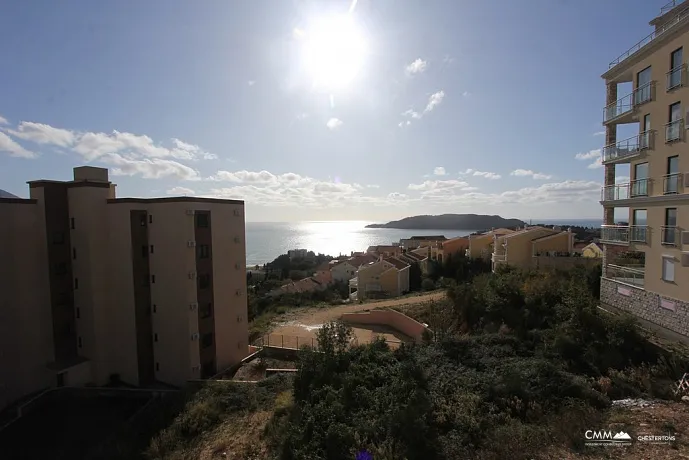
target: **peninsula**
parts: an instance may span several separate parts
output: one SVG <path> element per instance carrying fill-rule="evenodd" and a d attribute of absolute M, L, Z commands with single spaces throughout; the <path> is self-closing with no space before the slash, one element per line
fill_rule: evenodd
<path fill-rule="evenodd" d="M 408 217 L 403 219 L 382 224 L 369 224 L 365 228 L 384 228 L 416 230 L 483 230 L 502 227 L 511 228 L 519 226 L 524 226 L 526 223 L 518 219 L 508 219 L 495 215 L 459 214 L 444 214 L 442 215 L 425 215 Z"/>

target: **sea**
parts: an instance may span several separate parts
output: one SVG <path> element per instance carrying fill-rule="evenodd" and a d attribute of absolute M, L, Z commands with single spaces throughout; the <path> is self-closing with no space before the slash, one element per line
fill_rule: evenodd
<path fill-rule="evenodd" d="M 247 267 L 251 267 L 269 262 L 291 249 L 304 249 L 336 257 L 340 255 L 348 255 L 353 251 L 365 251 L 369 246 L 396 243 L 400 240 L 416 235 L 443 235 L 448 238 L 464 236 L 483 229 L 443 230 L 413 230 L 364 228 L 373 222 L 362 221 L 324 221 L 320 222 L 246 222 L 246 257 Z M 545 219 L 531 221 L 532 225 L 539 224 L 570 226 L 601 227 L 602 219 Z"/>

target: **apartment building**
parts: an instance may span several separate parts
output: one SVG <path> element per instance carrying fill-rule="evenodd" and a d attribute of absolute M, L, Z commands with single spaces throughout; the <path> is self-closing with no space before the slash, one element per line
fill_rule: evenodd
<path fill-rule="evenodd" d="M 605 145 L 602 151 L 604 178 L 601 201 L 604 211 L 604 225 L 601 234 L 604 267 L 601 288 L 601 302 L 634 314 L 643 319 L 684 335 L 689 335 L 689 145 L 687 117 L 689 106 L 689 83 L 686 64 L 689 53 L 689 2 L 673 1 L 664 6 L 657 17 L 650 21 L 654 31 L 613 60 L 602 76 L 607 87 L 607 99 L 603 114 L 605 130 Z M 629 208 L 628 225 L 615 225 L 615 208 Z M 621 184 L 617 183 L 620 164 L 630 169 L 630 182 Z M 617 135 L 626 130 L 635 133 L 630 137 Z"/>
<path fill-rule="evenodd" d="M 77 167 L 72 181 L 37 180 L 29 182 L 30 199 L 0 198 L 0 279 L 4 280 L 0 289 L 0 408 L 18 398 L 47 387 L 91 384 L 102 385 L 114 379 L 144 387 L 159 382 L 180 386 L 190 379 L 206 378 L 239 361 L 247 355 L 248 341 L 244 227 L 244 205 L 243 201 L 180 197 L 156 198 L 116 198 L 115 185 L 109 181 L 107 168 Z"/>
<path fill-rule="evenodd" d="M 582 257 L 574 257 L 574 233 L 569 229 L 563 231 L 558 227 L 550 228 L 538 226 L 528 226 L 523 229 L 501 235 L 494 235 L 493 252 L 491 258 L 493 273 L 499 266 L 509 266 L 524 269 L 535 269 L 551 267 L 564 268 L 570 268 L 580 264 L 586 264 Z"/>
<path fill-rule="evenodd" d="M 502 228 L 498 228 L 481 234 L 469 235 L 468 240 L 468 246 L 465 251 L 466 257 L 473 258 L 479 258 L 490 259 L 493 252 L 495 237 L 509 234 L 514 232 L 513 230 Z"/>
<path fill-rule="evenodd" d="M 349 295 L 351 300 L 362 300 L 370 298 L 391 297 L 397 297 L 409 291 L 409 279 L 410 265 L 396 257 L 385 257 L 381 255 L 377 261 L 359 268 L 356 273 L 356 277 L 352 278 L 349 282 Z"/>

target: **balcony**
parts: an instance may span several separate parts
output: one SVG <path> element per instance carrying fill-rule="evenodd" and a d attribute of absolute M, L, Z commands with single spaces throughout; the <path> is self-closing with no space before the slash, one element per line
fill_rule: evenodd
<path fill-rule="evenodd" d="M 671 91 L 677 88 L 684 86 L 685 72 L 684 65 L 681 65 L 667 72 L 667 79 L 666 90 Z"/>
<path fill-rule="evenodd" d="M 626 162 L 638 156 L 642 150 L 650 149 L 652 131 L 646 131 L 640 134 L 607 146 L 603 148 L 602 155 L 602 160 L 603 164 Z"/>
<path fill-rule="evenodd" d="M 618 184 L 602 187 L 601 200 L 605 202 L 626 200 L 641 197 L 645 197 L 649 196 L 650 183 L 651 179 L 638 179 L 628 183 Z"/>
<path fill-rule="evenodd" d="M 683 173 L 674 173 L 674 174 L 663 175 L 663 194 L 665 195 L 676 194 L 680 193 L 680 190 L 683 185 L 682 183 Z"/>
<path fill-rule="evenodd" d="M 630 226 L 625 226 L 605 225 L 601 227 L 601 236 L 600 240 L 604 243 L 619 244 L 628 244 L 630 240 Z"/>
<path fill-rule="evenodd" d="M 677 6 L 683 3 L 684 3 L 685 0 L 672 0 L 662 7 L 660 11 L 660 16 L 661 16 L 667 13 L 673 9 Z"/>
<path fill-rule="evenodd" d="M 642 39 L 615 59 L 609 63 L 609 70 L 619 65 L 653 42 L 667 32 L 689 17 L 689 9 L 686 9 L 660 27 L 657 27 L 655 31 Z M 671 2 L 663 13 L 666 13 L 672 9 L 678 2 Z"/>
<path fill-rule="evenodd" d="M 606 278 L 619 282 L 635 286 L 642 287 L 644 286 L 645 272 L 643 265 L 636 266 L 628 265 L 620 265 L 608 264 L 606 267 Z"/>
<path fill-rule="evenodd" d="M 682 134 L 683 119 L 678 119 L 680 120 L 675 120 L 670 122 L 665 125 L 665 139 L 666 143 L 675 142 L 681 140 Z"/>
<path fill-rule="evenodd" d="M 679 240 L 679 229 L 675 226 L 661 226 L 661 244 L 666 246 L 670 246 L 677 247 Z"/>
<path fill-rule="evenodd" d="M 493 253 L 491 257 L 492 262 L 505 262 L 506 260 L 506 254 L 497 254 Z"/>
<path fill-rule="evenodd" d="M 653 92 L 654 82 L 649 82 L 637 88 L 631 93 L 608 105 L 604 110 L 604 123 L 615 121 L 622 123 L 628 123 L 633 121 L 626 116 L 633 114 L 635 108 L 653 99 Z"/>

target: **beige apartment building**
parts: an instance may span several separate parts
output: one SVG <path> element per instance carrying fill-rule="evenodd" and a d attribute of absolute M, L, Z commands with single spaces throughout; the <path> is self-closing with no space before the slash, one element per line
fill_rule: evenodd
<path fill-rule="evenodd" d="M 535 269 L 543 267 L 554 267 L 567 268 L 575 265 L 576 260 L 572 256 L 574 252 L 574 235 L 570 229 L 563 231 L 559 227 L 552 228 L 533 226 L 509 233 L 494 236 L 494 246 L 491 258 L 493 273 L 501 266 L 507 266 L 525 269 Z"/>
<path fill-rule="evenodd" d="M 36 180 L 29 183 L 30 199 L 0 199 L 0 278 L 3 282 L 0 291 L 0 408 L 17 399 L 50 386 L 103 385 L 114 379 L 145 387 L 160 382 L 177 386 L 189 380 L 209 377 L 241 360 L 247 355 L 248 339 L 243 201 L 180 197 L 156 198 L 116 198 L 115 185 L 109 181 L 107 168 L 75 167 L 73 181 Z"/>
<path fill-rule="evenodd" d="M 602 157 L 605 173 L 601 200 L 604 210 L 604 225 L 601 234 L 601 243 L 604 249 L 604 266 L 600 297 L 603 303 L 634 314 L 643 319 L 684 335 L 689 335 L 689 139 L 687 117 L 689 110 L 689 82 L 686 62 L 689 55 L 689 2 L 673 1 L 666 5 L 650 23 L 654 31 L 613 60 L 603 75 L 607 88 L 607 100 L 603 115 L 606 137 Z M 615 208 L 629 208 L 628 224 L 615 225 Z M 629 165 L 630 182 L 619 184 L 616 168 L 622 164 Z M 632 137 L 622 138 L 617 133 L 626 129 L 635 133 Z"/>

